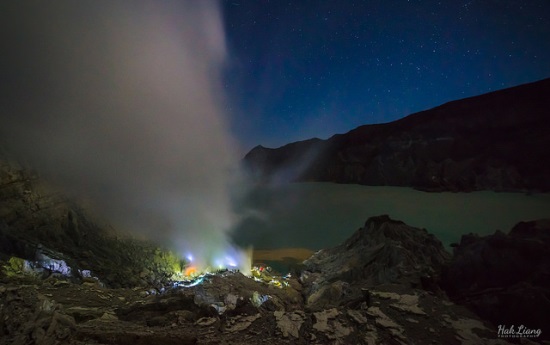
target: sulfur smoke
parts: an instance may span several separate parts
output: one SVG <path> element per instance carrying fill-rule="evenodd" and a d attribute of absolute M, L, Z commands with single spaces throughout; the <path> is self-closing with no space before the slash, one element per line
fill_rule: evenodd
<path fill-rule="evenodd" d="M 235 222 L 231 208 L 230 191 L 237 157 L 224 109 L 221 74 L 226 54 L 223 28 L 218 3 L 207 0 L 181 1 L 107 1 L 3 2 L 0 6 L 3 53 L 1 57 L 1 136 L 31 166 L 63 186 L 69 192 L 88 198 L 111 222 L 158 241 L 169 242 L 184 250 L 192 250 L 195 257 L 206 261 L 223 260 L 220 253 L 228 254 L 227 232 Z"/>

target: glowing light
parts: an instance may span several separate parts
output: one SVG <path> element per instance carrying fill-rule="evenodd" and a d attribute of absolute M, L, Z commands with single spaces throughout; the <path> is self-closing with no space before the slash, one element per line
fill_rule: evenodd
<path fill-rule="evenodd" d="M 226 256 L 225 260 L 227 265 L 231 267 L 237 267 L 237 263 L 236 262 L 232 257 L 228 256 Z"/>
<path fill-rule="evenodd" d="M 201 275 L 199 278 L 194 280 L 189 283 L 182 283 L 181 286 L 184 287 L 192 287 L 201 284 L 204 280 L 204 275 Z"/>
<path fill-rule="evenodd" d="M 188 288 L 196 286 L 200 284 L 204 281 L 206 276 L 210 274 L 205 273 L 200 275 L 194 279 L 189 279 L 181 281 L 174 282 L 173 286 L 175 287 L 179 287 Z"/>
<path fill-rule="evenodd" d="M 206 245 L 205 247 L 198 245 L 195 249 L 186 248 L 182 252 L 188 267 L 182 271 L 183 276 L 192 277 L 196 277 L 203 273 L 221 271 L 226 269 L 233 270 L 237 270 L 247 276 L 251 275 L 252 248 L 243 249 L 228 245 L 224 247 L 216 247 L 210 248 Z"/>
<path fill-rule="evenodd" d="M 194 266 L 190 266 L 185 269 L 185 276 L 197 275 L 195 274 L 197 274 L 197 268 Z"/>

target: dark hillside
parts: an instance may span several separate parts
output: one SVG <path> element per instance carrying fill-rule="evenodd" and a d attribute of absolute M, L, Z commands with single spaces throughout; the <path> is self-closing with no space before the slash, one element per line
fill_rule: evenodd
<path fill-rule="evenodd" d="M 404 118 L 390 123 L 361 126 L 344 134 L 338 134 L 326 140 L 314 139 L 289 144 L 278 149 L 268 149 L 258 145 L 244 157 L 245 166 L 255 175 L 265 181 L 284 179 L 288 181 L 324 181 L 370 185 L 410 186 L 419 189 L 434 191 L 450 190 L 455 191 L 488 190 L 506 191 L 523 190 L 550 190 L 550 122 L 550 78 L 540 81 L 448 103 L 435 108 L 410 115 Z"/>

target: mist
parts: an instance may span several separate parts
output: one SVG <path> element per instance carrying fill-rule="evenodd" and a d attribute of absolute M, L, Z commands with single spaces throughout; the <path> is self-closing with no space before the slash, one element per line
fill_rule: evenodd
<path fill-rule="evenodd" d="M 229 130 L 229 119 L 224 112 L 225 102 L 221 77 L 226 57 L 225 39 L 218 2 L 205 0 L 190 1 L 110 1 L 2 2 L 0 10 L 3 52 L 1 58 L 1 136 L 11 150 L 42 175 L 60 185 L 71 195 L 85 198 L 114 225 L 163 243 L 169 243 L 185 254 L 192 251 L 194 257 L 205 262 L 215 260 L 215 256 L 232 250 L 227 236 L 236 221 L 232 210 L 230 192 L 237 172 L 238 150 Z"/>

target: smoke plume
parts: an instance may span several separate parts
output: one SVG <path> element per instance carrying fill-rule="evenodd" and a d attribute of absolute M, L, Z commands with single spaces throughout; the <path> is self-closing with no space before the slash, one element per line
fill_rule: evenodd
<path fill-rule="evenodd" d="M 208 0 L 182 1 L 44 1 L 2 2 L 0 10 L 3 52 L 1 56 L 1 135 L 11 148 L 45 176 L 52 178 L 72 193 L 89 198 L 112 222 L 160 241 L 168 241 L 182 248 L 192 249 L 195 257 L 211 260 L 228 246 L 227 232 L 234 223 L 229 192 L 237 156 L 224 109 L 221 75 L 226 53 L 223 28 L 218 3 Z"/>

